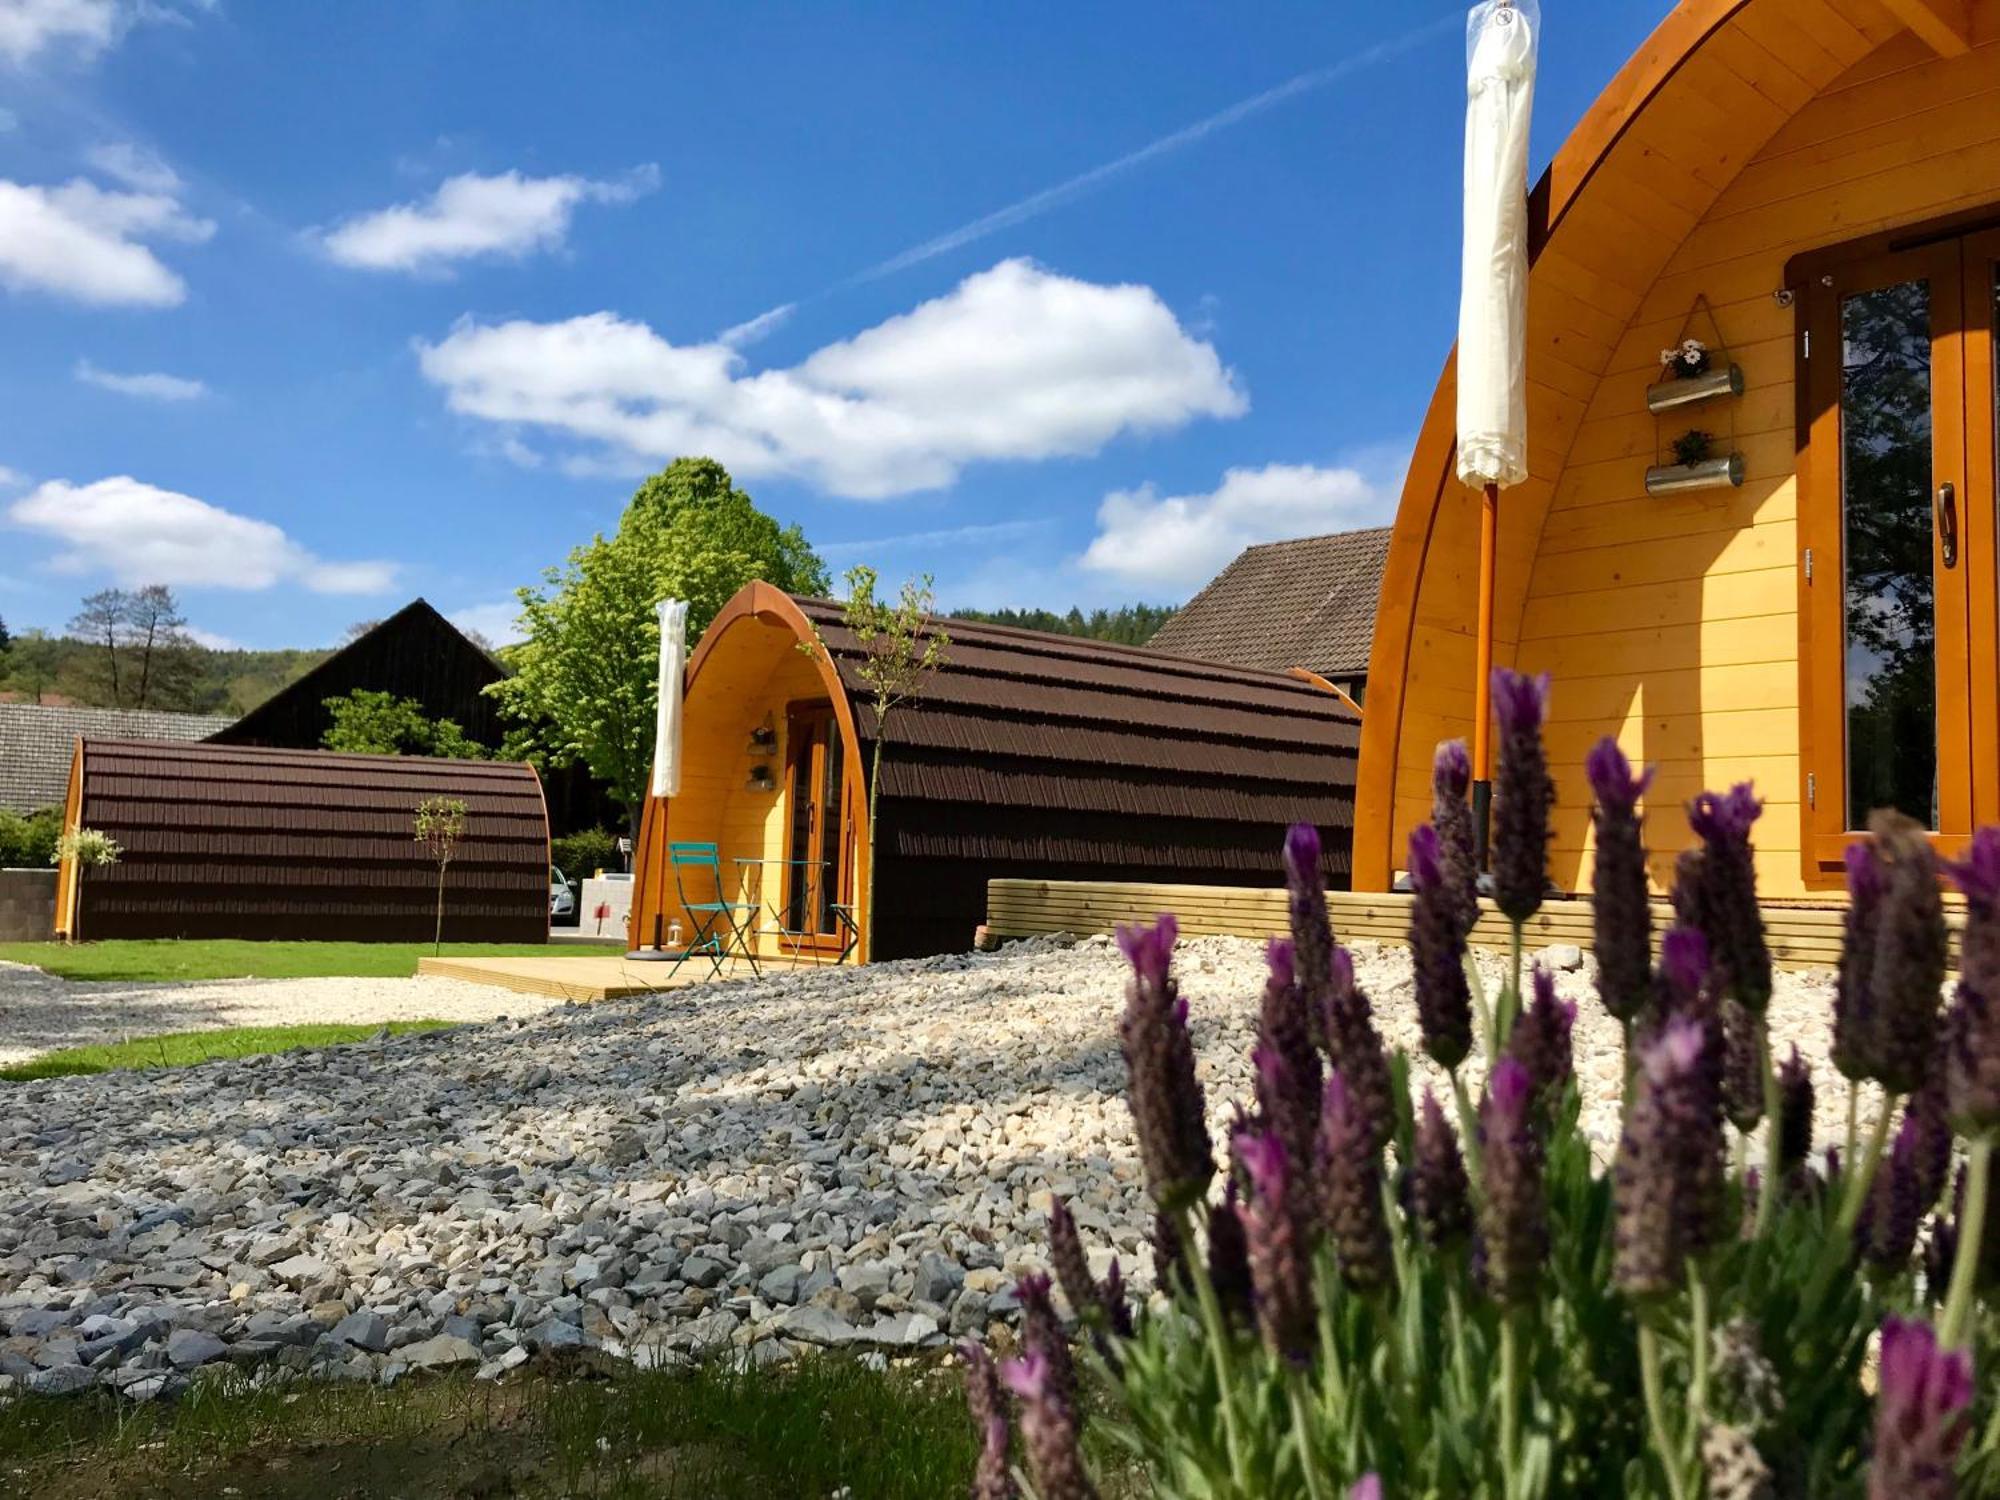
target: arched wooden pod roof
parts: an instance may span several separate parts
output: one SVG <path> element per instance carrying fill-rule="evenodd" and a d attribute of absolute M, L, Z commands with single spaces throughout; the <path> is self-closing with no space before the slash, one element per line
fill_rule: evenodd
<path fill-rule="evenodd" d="M 880 790 L 877 898 L 883 917 L 870 931 L 875 957 L 964 948 L 984 911 L 985 881 L 1002 876 L 1265 885 L 1279 881 L 1284 828 L 1302 820 L 1322 829 L 1329 880 L 1346 885 L 1358 723 L 1335 697 L 1283 674 L 1231 667 L 1068 637 L 951 619 L 938 622 L 950 639 L 947 664 L 890 715 Z M 745 706 L 737 683 L 761 680 L 756 662 L 816 640 L 816 676 L 847 742 L 846 769 L 857 826 L 865 819 L 865 777 L 875 735 L 871 699 L 858 671 L 863 654 L 833 602 L 793 597 L 766 584 L 752 584 L 731 600 L 705 633 L 688 669 L 686 745 L 708 742 L 707 713 L 762 716 L 767 705 Z M 673 904 L 664 851 L 676 814 L 652 805 L 642 834 L 633 932 L 648 942 L 655 914 Z M 707 796 L 690 789 L 706 770 L 688 760 L 682 797 Z M 796 665 L 783 674 L 793 693 L 804 681 Z M 692 814 L 696 838 L 709 838 L 708 824 Z"/>
<path fill-rule="evenodd" d="M 548 824 L 537 774 L 524 764 L 87 738 L 78 740 L 66 826 L 102 830 L 124 850 L 115 866 L 85 872 L 71 934 L 82 939 L 189 937 L 393 941 L 429 940 L 434 930 L 437 867 L 412 835 L 415 807 L 427 797 L 457 798 L 467 806 L 467 830 L 446 877 L 444 935 L 447 941 L 540 942 L 548 935 Z M 64 922 L 75 871 L 63 870 Z"/>
<path fill-rule="evenodd" d="M 1550 741 L 1561 801 L 1551 873 L 1567 887 L 1587 881 L 1587 818 L 1579 769 L 1584 746 L 1607 731 L 1662 768 L 1653 799 L 1669 807 L 1703 782 L 1755 777 L 1769 805 L 1759 831 L 1767 889 L 1802 891 L 1801 849 L 1793 313 L 1776 299 L 1791 255 L 1999 199 L 2000 6 L 1992 0 L 1680 0 L 1579 123 L 1532 194 L 1528 345 L 1530 480 L 1502 494 L 1495 618 L 1496 661 L 1556 677 Z M 1430 758 L 1439 739 L 1471 735 L 1479 498 L 1454 478 L 1455 371 L 1448 359 L 1421 430 L 1396 516 L 1375 631 L 1357 794 L 1356 887 L 1382 889 L 1399 865 L 1408 828 L 1428 815 Z M 1664 503 L 1646 498 L 1642 480 L 1659 438 L 1642 400 L 1662 349 L 1686 328 L 1697 297 L 1705 298 L 1750 387 L 1729 420 L 1749 470 L 1743 488 Z"/>

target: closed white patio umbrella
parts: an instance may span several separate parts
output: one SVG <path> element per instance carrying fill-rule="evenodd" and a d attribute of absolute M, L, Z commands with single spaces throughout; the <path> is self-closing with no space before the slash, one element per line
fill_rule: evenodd
<path fill-rule="evenodd" d="M 675 796 L 680 790 L 682 754 L 683 689 L 685 676 L 687 602 L 669 599 L 657 605 L 660 628 L 656 718 L 656 738 L 650 793 L 655 798 Z"/>
<path fill-rule="evenodd" d="M 1482 490 L 1474 745 L 1474 813 L 1479 856 L 1484 860 L 1491 791 L 1490 689 L 1499 490 L 1527 478 L 1525 331 L 1528 268 L 1527 179 L 1530 122 L 1540 26 L 1537 0 L 1482 0 L 1468 11 L 1462 279 L 1457 361 L 1457 472 L 1462 483 Z"/>

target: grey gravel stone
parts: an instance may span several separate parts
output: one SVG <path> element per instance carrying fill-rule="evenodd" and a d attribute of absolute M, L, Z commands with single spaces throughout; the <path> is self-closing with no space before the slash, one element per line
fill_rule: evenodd
<path fill-rule="evenodd" d="M 224 1358 L 227 1353 L 227 1344 L 213 1335 L 193 1328 L 179 1328 L 171 1334 L 167 1342 L 167 1358 L 177 1368 L 187 1370 Z"/>
<path fill-rule="evenodd" d="M 481 1363 L 481 1354 L 477 1346 L 464 1339 L 451 1334 L 440 1333 L 428 1339 L 409 1345 L 398 1352 L 398 1358 L 412 1368 L 428 1369 L 467 1363 Z"/>

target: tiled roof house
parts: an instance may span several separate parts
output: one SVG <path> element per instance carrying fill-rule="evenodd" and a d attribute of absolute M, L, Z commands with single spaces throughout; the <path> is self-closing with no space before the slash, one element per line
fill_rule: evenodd
<path fill-rule="evenodd" d="M 23 813 L 64 804 L 76 741 L 80 735 L 128 740 L 201 741 L 234 721 L 229 717 L 145 711 L 0 703 L 0 810 Z"/>

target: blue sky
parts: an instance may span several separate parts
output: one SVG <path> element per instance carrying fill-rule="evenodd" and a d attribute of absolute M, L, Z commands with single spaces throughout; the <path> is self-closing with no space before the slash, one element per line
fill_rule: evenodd
<path fill-rule="evenodd" d="M 1409 1 L 1308 5 L 532 5 L 443 0 L 316 6 L 225 0 L 0 0 L 0 612 L 11 626 L 61 626 L 84 591 L 110 583 L 170 582 L 207 638 L 260 646 L 321 644 L 417 595 L 501 638 L 513 590 L 616 518 L 636 479 L 681 451 L 712 451 L 767 510 L 803 526 L 833 566 L 932 574 L 947 607 L 1181 600 L 1248 542 L 1384 521 L 1455 320 L 1463 45 L 1460 7 Z M 1535 170 L 1667 6 L 1546 0 Z"/>

